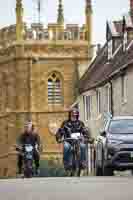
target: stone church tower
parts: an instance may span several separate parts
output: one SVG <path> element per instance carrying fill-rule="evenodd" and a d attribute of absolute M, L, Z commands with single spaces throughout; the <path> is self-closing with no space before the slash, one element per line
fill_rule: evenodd
<path fill-rule="evenodd" d="M 30 27 L 23 21 L 23 9 L 22 0 L 16 0 L 16 25 L 11 25 L 0 30 L 0 113 L 0 125 L 1 129 L 0 136 L 0 176 L 14 176 L 16 172 L 16 155 L 13 146 L 16 142 L 16 139 L 23 130 L 24 125 L 27 120 L 31 120 L 35 123 L 41 138 L 44 145 L 44 151 L 42 154 L 42 159 L 50 159 L 60 155 L 61 149 L 59 145 L 57 144 L 53 135 L 57 127 L 59 127 L 62 121 L 68 117 L 68 109 L 73 103 L 76 97 L 75 89 L 79 79 L 83 74 L 92 58 L 92 57 L 91 24 L 92 11 L 91 0 L 86 0 L 85 5 L 85 24 L 81 27 L 76 24 L 64 24 L 63 4 L 62 0 L 59 0 L 57 22 L 55 23 L 49 23 L 45 29 L 42 23 L 32 23 Z"/>

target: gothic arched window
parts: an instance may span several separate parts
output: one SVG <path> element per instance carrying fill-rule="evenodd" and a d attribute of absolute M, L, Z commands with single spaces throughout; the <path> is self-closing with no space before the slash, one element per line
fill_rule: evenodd
<path fill-rule="evenodd" d="M 61 80 L 59 76 L 59 75 L 54 72 L 54 73 L 51 74 L 48 79 L 48 104 L 62 104 L 63 100 L 62 93 L 62 89 Z"/>

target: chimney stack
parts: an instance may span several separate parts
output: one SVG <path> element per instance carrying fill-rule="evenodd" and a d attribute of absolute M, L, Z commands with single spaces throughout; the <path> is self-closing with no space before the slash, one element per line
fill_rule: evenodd
<path fill-rule="evenodd" d="M 98 55 L 101 49 L 101 44 L 97 44 L 97 48 L 96 53 Z"/>
<path fill-rule="evenodd" d="M 133 13 L 133 0 L 130 0 L 130 12 Z"/>

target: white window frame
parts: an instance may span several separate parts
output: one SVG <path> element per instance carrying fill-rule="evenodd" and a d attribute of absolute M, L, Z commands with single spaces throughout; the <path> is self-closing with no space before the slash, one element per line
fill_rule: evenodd
<path fill-rule="evenodd" d="M 106 98 L 107 108 L 107 112 L 110 113 L 111 111 L 111 86 L 109 84 L 105 86 L 106 94 Z"/>
<path fill-rule="evenodd" d="M 64 40 L 68 40 L 69 39 L 69 35 L 68 31 L 64 31 Z"/>
<path fill-rule="evenodd" d="M 72 32 L 70 31 L 68 31 L 68 40 L 72 40 Z"/>
<path fill-rule="evenodd" d="M 112 86 L 108 85 L 108 111 L 110 114 L 111 110 L 111 87 Z"/>
<path fill-rule="evenodd" d="M 87 120 L 91 119 L 91 96 L 89 95 L 84 95 L 83 97 L 84 111 L 84 117 L 85 121 L 89 121 Z M 88 102 L 89 102 L 89 103 L 88 104 Z"/>
<path fill-rule="evenodd" d="M 110 60 L 112 58 L 113 54 L 113 41 L 111 40 L 109 41 L 108 42 L 108 60 Z"/>
<path fill-rule="evenodd" d="M 45 30 L 43 34 L 44 36 L 43 35 L 44 39 L 49 40 L 50 35 L 48 30 Z"/>
<path fill-rule="evenodd" d="M 86 115 L 85 117 L 86 109 L 86 97 L 87 96 L 83 95 L 83 108 L 84 116 L 84 120 L 86 120 Z"/>
<path fill-rule="evenodd" d="M 127 76 L 125 74 L 121 76 L 121 98 L 122 104 L 127 102 Z"/>
<path fill-rule="evenodd" d="M 100 115 L 102 111 L 101 110 L 101 91 L 99 90 L 97 90 L 96 93 L 97 107 L 97 114 Z"/>
<path fill-rule="evenodd" d="M 127 31 L 124 32 L 123 43 L 123 51 L 127 50 L 126 49 L 127 42 L 127 38 L 128 36 Z"/>

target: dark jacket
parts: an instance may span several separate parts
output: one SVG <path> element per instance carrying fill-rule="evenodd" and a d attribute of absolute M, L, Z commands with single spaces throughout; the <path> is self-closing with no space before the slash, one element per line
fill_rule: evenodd
<path fill-rule="evenodd" d="M 83 122 L 79 120 L 74 121 L 70 120 L 67 120 L 63 122 L 60 129 L 58 129 L 56 136 L 57 143 L 64 135 L 64 138 L 66 138 L 70 137 L 70 134 L 73 133 L 78 132 L 82 133 L 84 137 L 89 138 L 90 138 L 90 133 L 86 128 Z"/>
<path fill-rule="evenodd" d="M 32 144 L 30 145 L 35 146 L 37 143 L 39 147 L 40 145 L 40 138 L 38 134 L 33 134 L 31 133 L 29 134 L 25 132 L 22 134 L 21 134 L 18 140 L 18 143 L 22 145 L 22 146 L 26 144 Z"/>

